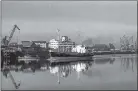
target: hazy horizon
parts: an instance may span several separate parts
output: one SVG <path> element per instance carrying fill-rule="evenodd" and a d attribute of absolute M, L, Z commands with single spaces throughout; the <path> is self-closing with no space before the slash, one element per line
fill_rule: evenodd
<path fill-rule="evenodd" d="M 134 36 L 135 40 L 137 36 L 137 1 L 2 1 L 2 34 L 3 36 L 7 35 L 8 37 L 14 24 L 17 24 L 21 30 L 20 31 L 20 36 L 19 40 L 44 40 L 48 41 L 52 38 L 56 38 L 57 30 L 56 31 L 57 28 L 61 30 L 61 35 L 66 35 L 70 37 L 73 41 L 77 42 L 81 40 L 84 40 L 88 38 L 98 39 L 101 41 L 98 43 L 110 43 L 108 42 L 119 43 L 120 36 L 126 35 L 130 36 Z M 17 30 L 12 40 L 12 41 L 16 41 L 16 37 L 19 32 Z M 78 34 L 82 35 L 81 39 L 79 39 Z"/>

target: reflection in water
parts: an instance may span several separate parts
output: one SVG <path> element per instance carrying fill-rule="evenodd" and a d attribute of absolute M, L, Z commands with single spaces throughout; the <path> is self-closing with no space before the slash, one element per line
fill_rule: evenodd
<path fill-rule="evenodd" d="M 97 64 L 104 64 L 108 63 L 113 64 L 115 60 L 115 58 L 98 58 L 94 60 L 94 63 Z"/>
<path fill-rule="evenodd" d="M 110 59 L 110 64 L 113 64 L 115 60 L 115 58 L 111 58 L 113 59 Z"/>
<path fill-rule="evenodd" d="M 116 62 L 116 61 L 120 63 L 121 64 L 121 68 L 125 73 L 126 71 L 131 69 L 132 72 L 136 71 L 134 70 L 135 68 L 134 69 L 134 64 L 136 64 L 135 66 L 137 66 L 137 60 L 136 61 L 134 57 L 124 57 L 118 58 L 118 59 L 114 57 L 115 58 L 98 58 L 93 61 L 85 61 L 75 62 L 65 63 L 55 64 L 51 65 L 50 63 L 46 62 L 42 63 L 40 62 L 36 62 L 25 64 L 23 64 L 16 67 L 18 67 L 18 71 L 27 72 L 29 69 L 29 72 L 45 71 L 49 71 L 51 75 L 57 76 L 57 81 L 60 85 L 60 79 L 62 78 L 66 78 L 74 72 L 77 74 L 77 78 L 79 79 L 81 78 L 80 75 L 82 72 L 82 75 L 86 75 L 90 77 L 92 77 L 92 72 L 93 72 L 91 67 L 94 65 L 102 64 L 100 65 L 108 64 L 114 66 L 115 66 L 114 62 Z M 5 75 L 7 71 L 3 72 L 3 73 L 7 78 L 7 75 Z"/>
<path fill-rule="evenodd" d="M 68 77 L 71 73 L 73 71 L 77 72 L 78 76 L 78 79 L 80 79 L 80 73 L 85 71 L 88 70 L 89 67 L 92 66 L 92 62 L 94 61 L 86 61 L 82 62 L 75 62 L 64 64 L 60 64 L 48 67 L 50 68 L 50 73 L 58 76 L 59 77 Z M 61 78 L 58 78 L 58 81 L 60 84 L 59 79 Z"/>
<path fill-rule="evenodd" d="M 80 78 L 80 73 L 83 72 L 87 71 L 89 68 L 90 67 L 92 66 L 93 61 L 91 62 L 79 63 L 78 63 L 74 65 L 72 65 L 72 68 L 76 71 L 78 76 L 77 76 L 79 80 Z"/>
<path fill-rule="evenodd" d="M 137 61 L 138 57 L 136 55 L 135 60 L 135 65 L 137 69 Z"/>
<path fill-rule="evenodd" d="M 134 65 L 135 64 L 135 66 L 137 66 L 137 62 L 136 64 L 137 60 L 134 61 L 134 57 L 128 57 L 126 58 L 121 58 L 121 69 L 125 70 L 123 71 L 126 72 L 126 71 L 131 69 L 132 72 L 134 72 Z M 134 63 L 134 62 L 135 62 L 135 63 Z"/>
<path fill-rule="evenodd" d="M 134 66 L 134 61 L 132 57 L 131 59 L 132 66 L 132 70 L 134 73 L 133 64 Z"/>

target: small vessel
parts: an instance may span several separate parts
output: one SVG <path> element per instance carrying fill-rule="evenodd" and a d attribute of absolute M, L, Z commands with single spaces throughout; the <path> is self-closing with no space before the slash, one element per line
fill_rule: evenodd
<path fill-rule="evenodd" d="M 18 62 L 25 61 L 23 62 L 28 63 L 32 61 L 39 61 L 39 57 L 38 56 L 34 57 L 33 57 L 29 55 L 25 55 L 24 57 L 18 57 Z"/>

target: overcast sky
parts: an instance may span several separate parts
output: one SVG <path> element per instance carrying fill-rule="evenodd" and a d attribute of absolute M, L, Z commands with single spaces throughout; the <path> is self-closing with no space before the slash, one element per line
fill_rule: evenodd
<path fill-rule="evenodd" d="M 52 38 L 56 37 L 57 30 L 55 29 L 59 28 L 61 30 L 61 34 L 70 36 L 72 40 L 77 41 L 78 41 L 78 37 L 77 36 L 79 32 L 84 40 L 85 38 L 89 37 L 96 38 L 100 36 L 101 37 L 106 37 L 106 39 L 111 41 L 114 42 L 119 39 L 119 37 L 125 35 L 123 34 L 134 35 L 136 36 L 137 28 L 137 2 L 135 1 L 63 1 L 11 1 L 3 1 L 2 4 L 2 21 L 3 21 L 2 25 L 3 35 L 9 35 L 10 32 L 13 27 L 14 24 L 17 24 L 21 30 L 20 31 L 20 40 L 44 40 L 48 41 L 51 37 Z M 15 36 L 18 32 L 17 30 Z"/>

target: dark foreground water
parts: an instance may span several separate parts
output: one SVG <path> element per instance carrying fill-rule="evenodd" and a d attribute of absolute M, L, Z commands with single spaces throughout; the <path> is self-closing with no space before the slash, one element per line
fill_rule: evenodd
<path fill-rule="evenodd" d="M 116 55 L 115 57 L 107 56 L 109 55 L 96 57 L 95 56 L 94 61 L 76 62 L 74 62 L 66 64 L 60 64 L 51 66 L 46 63 L 43 63 L 43 65 L 41 65 L 40 69 L 36 69 L 34 73 L 28 68 L 18 72 L 12 71 L 11 72 L 14 78 L 17 83 L 21 82 L 21 84 L 19 88 L 21 90 L 136 90 L 137 88 L 137 59 L 136 55 L 130 55 L 126 54 L 128 55 Z M 2 90 L 15 90 L 14 84 L 12 82 L 9 76 L 6 79 L 2 74 Z"/>

